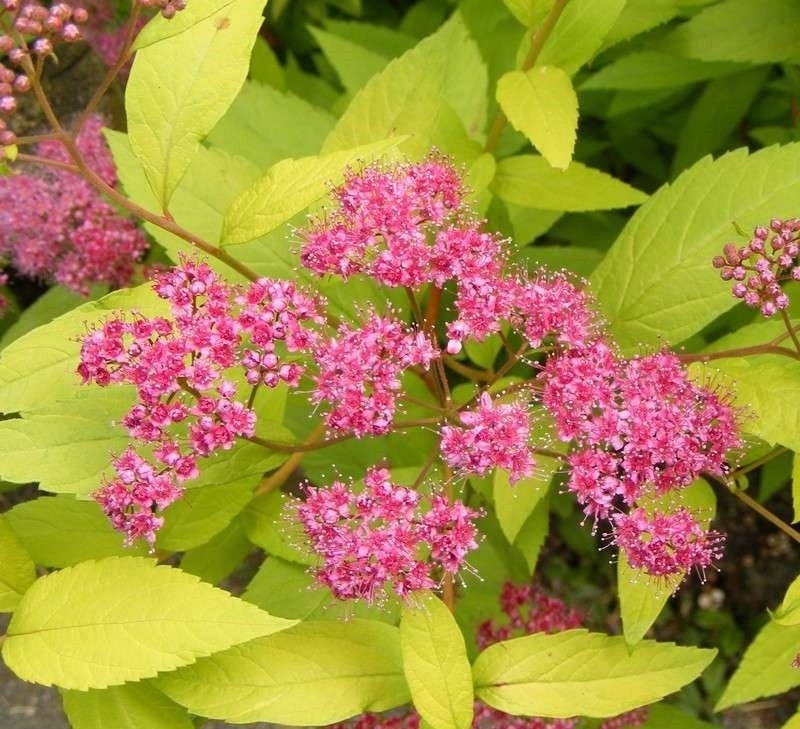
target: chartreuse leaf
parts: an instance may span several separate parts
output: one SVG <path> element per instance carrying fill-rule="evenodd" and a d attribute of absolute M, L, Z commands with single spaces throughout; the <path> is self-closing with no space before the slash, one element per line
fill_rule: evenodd
<path fill-rule="evenodd" d="M 291 626 L 295 622 L 273 616 L 177 569 L 156 565 L 155 560 L 136 557 L 113 558 L 85 562 L 39 579 L 24 595 L 9 625 L 1 651 L 6 665 L 21 678 L 28 681 L 70 689 L 102 688 L 154 676 L 161 671 L 169 671 L 193 662 L 198 658 Z"/>
<path fill-rule="evenodd" d="M 800 457 L 797 453 L 793 455 L 792 470 L 792 497 L 794 512 L 793 524 L 800 521 Z"/>
<path fill-rule="evenodd" d="M 788 719 L 786 723 L 782 725 L 781 729 L 800 729 L 800 711 Z"/>
<path fill-rule="evenodd" d="M 354 93 L 364 86 L 370 78 L 381 71 L 389 63 L 389 58 L 382 54 L 366 48 L 349 38 L 337 35 L 309 25 L 309 30 L 334 68 L 345 90 L 350 93 Z"/>
<path fill-rule="evenodd" d="M 41 408 L 49 408 L 55 400 L 70 398 L 81 389 L 80 378 L 75 374 L 80 346 L 77 338 L 85 332 L 87 323 L 99 321 L 117 309 L 129 311 L 135 308 L 145 316 L 163 313 L 166 307 L 148 284 L 130 289 L 124 289 L 78 307 L 45 325 L 35 329 L 11 343 L 0 352 L 0 412 L 30 411 Z"/>
<path fill-rule="evenodd" d="M 648 199 L 646 194 L 603 172 L 574 162 L 565 170 L 554 170 L 543 157 L 536 155 L 521 155 L 504 159 L 498 163 L 496 176 L 490 188 L 495 194 L 506 202 L 539 209 L 577 212 L 592 210 L 604 210 L 638 205 Z"/>
<path fill-rule="evenodd" d="M 146 175 L 160 208 L 166 209 L 173 194 L 189 166 L 202 138 L 214 127 L 238 93 L 247 75 L 252 47 L 261 24 L 263 3 L 259 0 L 233 0 L 229 4 L 209 15 L 181 33 L 144 48 L 137 53 L 126 89 L 126 107 L 129 137 L 133 151 L 142 163 Z"/>
<path fill-rule="evenodd" d="M 82 691 L 66 690 L 62 692 L 62 698 L 64 711 L 73 729 L 193 729 L 194 725 L 185 709 L 174 703 L 154 687 L 145 682 L 127 684 L 100 690 Z"/>
<path fill-rule="evenodd" d="M 618 590 L 624 637 L 629 646 L 633 646 L 641 640 L 655 621 L 669 598 L 681 583 L 685 576 L 681 574 L 666 578 L 657 579 L 631 567 L 624 552 L 620 551 L 618 558 Z M 665 510 L 669 511 L 685 506 L 692 510 L 701 525 L 706 527 L 713 517 L 716 506 L 716 496 L 707 482 L 699 480 L 690 486 L 675 493 L 671 493 L 643 505 L 649 510 Z"/>
<path fill-rule="evenodd" d="M 674 18 L 680 11 L 678 4 L 673 0 L 627 0 L 625 6 L 604 41 L 603 48 L 607 48 L 617 43 L 651 29 Z"/>
<path fill-rule="evenodd" d="M 380 622 L 355 619 L 347 622 L 326 621 L 301 623 L 286 631 L 213 655 L 179 671 L 160 676 L 156 683 L 168 696 L 195 714 L 234 723 L 265 722 L 288 725 L 327 725 L 367 711 L 382 711 L 407 703 L 409 696 L 403 672 L 398 628 Z"/>
<path fill-rule="evenodd" d="M 201 579 L 212 584 L 216 584 L 233 572 L 252 549 L 252 545 L 248 539 L 243 526 L 241 517 L 237 517 L 225 528 L 206 543 L 187 551 L 183 556 L 180 563 L 181 569 L 188 573 L 196 575 Z"/>
<path fill-rule="evenodd" d="M 796 30 L 800 23 L 800 6 L 793 0 L 760 0 L 756 3 L 749 0 L 726 0 L 704 10 L 674 30 L 663 42 L 665 49 L 677 54 L 710 61 L 736 61 L 750 63 L 769 63 L 796 60 L 800 59 Z M 766 38 L 770 40 L 766 43 L 762 40 Z"/>
<path fill-rule="evenodd" d="M 54 492 L 65 492 L 85 495 L 97 489 L 110 466 L 110 454 L 122 452 L 131 440 L 124 428 L 114 424 L 133 404 L 134 394 L 131 388 L 117 387 L 105 390 L 96 387 L 75 393 L 67 404 L 58 401 L 31 413 L 23 410 L 22 417 L 0 421 L 0 477 L 15 483 L 39 482 L 42 489 Z"/>
<path fill-rule="evenodd" d="M 274 490 L 259 495 L 249 503 L 242 516 L 243 524 L 249 539 L 272 555 L 303 564 L 315 564 L 315 558 L 298 547 L 306 542 L 299 521 L 288 518 L 287 513 L 289 496 L 280 491 Z"/>
<path fill-rule="evenodd" d="M 693 681 L 715 657 L 716 650 L 682 647 L 669 643 L 642 641 L 630 652 L 622 636 L 609 636 L 584 630 L 572 630 L 550 635 L 540 633 L 494 644 L 480 654 L 473 665 L 473 676 L 477 697 L 489 705 L 510 714 L 563 718 L 579 715 L 594 717 L 612 716 L 653 702 Z"/>
<path fill-rule="evenodd" d="M 242 193 L 233 201 L 224 218 L 221 242 L 222 246 L 244 243 L 268 234 L 327 193 L 331 183 L 338 184 L 349 166 L 372 161 L 399 143 L 401 138 L 392 138 L 350 149 L 319 156 L 283 160 L 269 169 L 267 173 Z"/>
<path fill-rule="evenodd" d="M 720 284 L 718 273 L 709 263 L 725 242 L 735 236 L 734 222 L 746 231 L 776 216 L 790 215 L 800 194 L 800 143 L 761 150 L 751 155 L 743 148 L 716 159 L 705 158 L 681 174 L 674 183 L 661 187 L 631 218 L 601 264 L 590 277 L 593 289 L 610 323 L 612 332 L 625 350 L 630 351 L 641 344 L 653 346 L 682 341 L 736 304 L 728 286 Z"/>
<path fill-rule="evenodd" d="M 138 34 L 131 48 L 136 51 L 165 39 L 179 34 L 231 5 L 236 0 L 198 0 L 187 5 L 185 9 L 170 19 L 164 18 L 160 13 L 154 16 Z"/>
<path fill-rule="evenodd" d="M 467 729 L 471 726 L 473 715 L 473 690 L 471 673 L 463 636 L 452 614 L 442 601 L 429 592 L 419 596 L 419 604 L 404 606 L 400 626 L 400 641 L 404 672 L 414 706 L 422 718 L 434 729 Z"/>
<path fill-rule="evenodd" d="M 761 630 L 745 652 L 740 663 L 715 707 L 717 711 L 758 698 L 782 693 L 800 684 L 800 671 L 792 666 L 800 645 L 800 625 L 785 626 L 770 620 Z"/>
<path fill-rule="evenodd" d="M 47 567 L 67 567 L 87 560 L 115 556 L 144 554 L 146 548 L 140 545 L 129 547 L 124 546 L 122 534 L 114 530 L 98 504 L 93 501 L 80 501 L 69 495 L 45 496 L 18 504 L 5 514 L 6 519 L 17 537 L 27 550 L 36 564 Z"/>
<path fill-rule="evenodd" d="M 772 614 L 773 621 L 779 624 L 791 626 L 800 624 L 800 577 L 797 577 L 790 585 L 786 592 L 783 600 L 779 607 Z"/>
<path fill-rule="evenodd" d="M 335 118 L 328 113 L 291 94 L 254 82 L 246 82 L 233 104 L 208 136 L 207 141 L 212 145 L 223 149 L 231 154 L 240 156 L 255 164 L 262 170 L 286 158 L 310 156 L 318 152 L 326 136 L 334 126 Z"/>
<path fill-rule="evenodd" d="M 569 77 L 562 69 L 554 66 L 538 66 L 526 72 L 513 71 L 506 74 L 499 80 L 496 93 L 499 104 L 512 125 L 530 139 L 551 166 L 563 169 L 568 167 L 574 150 L 578 117 L 578 100 Z"/>
<path fill-rule="evenodd" d="M 538 65 L 558 66 L 571 75 L 592 58 L 601 47 L 606 36 L 616 21 L 625 5 L 626 0 L 571 0 L 565 7 L 556 24 L 544 45 L 538 59 Z"/>
<path fill-rule="evenodd" d="M 402 152 L 412 157 L 423 156 L 433 145 L 465 162 L 481 153 L 479 146 L 470 142 L 467 133 L 474 134 L 483 128 L 486 112 L 487 73 L 476 44 L 470 37 L 459 13 L 455 13 L 439 30 L 390 63 L 357 93 L 323 146 L 323 152 L 341 150 L 384 139 L 395 134 L 411 135 L 400 147 Z"/>
<path fill-rule="evenodd" d="M 11 612 L 16 608 L 21 598 L 36 578 L 35 566 L 33 561 L 10 527 L 6 518 L 0 516 L 0 612 Z"/>

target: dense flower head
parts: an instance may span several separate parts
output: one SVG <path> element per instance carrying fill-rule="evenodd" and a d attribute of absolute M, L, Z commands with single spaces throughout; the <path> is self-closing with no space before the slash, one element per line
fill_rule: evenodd
<path fill-rule="evenodd" d="M 649 516 L 643 508 L 637 508 L 627 513 L 616 513 L 612 520 L 614 531 L 614 541 L 625 553 L 631 567 L 643 570 L 652 576 L 661 577 L 681 575 L 695 568 L 700 574 L 720 559 L 723 551 L 724 537 L 718 532 L 705 530 L 696 520 L 693 514 L 686 508 L 680 508 L 671 513 L 656 513 Z"/>
<path fill-rule="evenodd" d="M 527 408 L 522 402 L 494 403 L 489 393 L 485 392 L 480 395 L 477 409 L 460 412 L 461 426 L 446 425 L 441 428 L 441 451 L 447 464 L 460 474 L 474 474 L 482 476 L 498 466 L 509 471 L 509 480 L 512 484 L 521 479 L 532 475 L 536 464 L 529 443 L 531 432 L 530 416 Z"/>
<path fill-rule="evenodd" d="M 344 323 L 340 325 L 335 336 L 316 341 L 311 349 L 317 372 L 312 377 L 316 386 L 311 396 L 313 404 L 327 403 L 331 409 L 325 414 L 327 424 L 335 430 L 355 433 L 358 437 L 369 434 L 378 435 L 388 432 L 395 416 L 398 394 L 402 387 L 400 377 L 411 366 L 420 366 L 426 369 L 439 354 L 427 334 L 421 331 L 410 330 L 400 321 L 370 312 L 362 325 L 357 327 Z"/>
<path fill-rule="evenodd" d="M 473 521 L 479 514 L 459 502 L 449 503 L 442 496 L 434 495 L 429 506 L 425 508 L 419 491 L 392 483 L 390 472 L 384 468 L 373 467 L 366 472 L 363 491 L 357 492 L 352 485 L 337 480 L 329 488 L 306 487 L 306 497 L 295 509 L 312 551 L 321 560 L 314 572 L 318 583 L 329 588 L 335 597 L 342 600 L 363 599 L 369 603 L 382 602 L 390 591 L 404 599 L 416 591 L 436 587 L 438 574 L 455 574 L 463 567 L 467 553 L 477 547 L 477 530 Z"/>
<path fill-rule="evenodd" d="M 117 475 L 95 495 L 116 527 L 125 531 L 129 542 L 142 536 L 152 543 L 162 518 L 156 514 L 182 493 L 177 485 L 198 476 L 197 460 L 231 448 L 238 438 L 254 436 L 256 419 L 253 409 L 237 399 L 236 372 L 244 371 L 248 384 L 275 387 L 281 382 L 297 387 L 302 370 L 294 363 L 284 361 L 279 345 L 289 353 L 312 337 L 304 326 L 320 322 L 316 301 L 297 290 L 293 283 L 260 279 L 241 292 L 225 282 L 205 262 L 184 258 L 179 265 L 154 277 L 155 292 L 170 303 L 171 317 L 114 317 L 84 336 L 78 372 L 84 381 L 104 386 L 111 384 L 131 384 L 137 389 L 137 401 L 121 421 L 133 438 L 141 442 L 151 461 L 130 452 L 142 461 L 135 470 L 146 475 L 135 482 L 124 478 L 116 460 Z M 153 488 L 170 496 L 163 499 L 149 498 Z"/>
<path fill-rule="evenodd" d="M 540 376 L 544 380 L 543 403 L 554 417 L 559 436 L 564 440 L 573 440 L 577 447 L 568 458 L 572 469 L 569 487 L 578 497 L 588 516 L 608 518 L 615 497 L 619 496 L 625 504 L 632 505 L 646 487 L 652 486 L 658 494 L 687 486 L 703 472 L 722 476 L 726 468 L 726 453 L 740 445 L 734 410 L 722 394 L 693 382 L 676 356 L 666 352 L 624 360 L 601 339 L 586 348 L 573 349 L 549 359 Z"/>
<path fill-rule="evenodd" d="M 22 275 L 62 284 L 83 295 L 88 294 L 91 283 L 104 283 L 118 288 L 130 284 L 136 263 L 148 249 L 146 239 L 132 218 L 121 215 L 78 175 L 59 169 L 36 170 L 0 178 L 0 256 Z M 88 119 L 77 138 L 77 146 L 89 165 L 110 185 L 117 185 L 117 176 L 111 155 L 103 139 L 101 117 L 93 116 Z M 41 157 L 63 162 L 68 162 L 67 152 L 59 142 L 42 142 L 36 150 Z"/>
<path fill-rule="evenodd" d="M 776 218 L 770 222 L 769 227 L 761 226 L 756 227 L 752 238 L 747 245 L 738 247 L 730 242 L 723 247 L 723 255 L 714 256 L 713 266 L 719 269 L 722 280 L 733 281 L 732 294 L 752 308 L 758 308 L 763 316 L 768 317 L 789 307 L 789 298 L 780 285 L 783 281 L 800 280 L 800 218 L 782 220 Z"/>

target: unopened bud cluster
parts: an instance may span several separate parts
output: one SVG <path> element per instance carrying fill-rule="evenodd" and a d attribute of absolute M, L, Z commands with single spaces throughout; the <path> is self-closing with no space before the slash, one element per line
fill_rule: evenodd
<path fill-rule="evenodd" d="M 146 7 L 159 9 L 164 18 L 171 19 L 179 11 L 184 10 L 187 4 L 187 0 L 139 0 L 139 5 Z"/>
<path fill-rule="evenodd" d="M 8 117 L 17 110 L 17 95 L 31 90 L 31 79 L 22 69 L 32 57 L 51 56 L 57 44 L 73 42 L 81 39 L 80 26 L 88 20 L 88 13 L 83 7 L 76 7 L 64 2 L 53 2 L 48 5 L 37 0 L 0 0 L 0 27 L 5 29 L 0 35 L 0 103 L 0 115 Z M 0 118 L 0 147 L 14 144 L 15 135 Z"/>
<path fill-rule="evenodd" d="M 798 259 L 800 252 L 800 218 L 783 220 L 775 218 L 771 221 L 769 227 L 761 226 L 756 227 L 752 238 L 747 245 L 738 247 L 732 243 L 725 244 L 722 255 L 714 257 L 712 265 L 719 270 L 722 280 L 734 282 L 732 290 L 733 295 L 752 308 L 758 308 L 764 317 L 770 317 L 789 306 L 789 296 L 782 290 L 781 283 L 789 280 L 800 281 L 800 267 Z"/>

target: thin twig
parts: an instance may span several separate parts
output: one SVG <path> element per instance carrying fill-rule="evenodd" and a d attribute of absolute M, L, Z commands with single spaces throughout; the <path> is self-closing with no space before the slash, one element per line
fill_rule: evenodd
<path fill-rule="evenodd" d="M 255 495 L 266 493 L 280 487 L 298 467 L 302 460 L 306 451 L 297 451 L 288 458 L 286 462 L 279 467 L 276 471 L 259 484 L 255 491 Z M 325 423 L 319 423 L 312 431 L 306 439 L 305 443 L 312 444 L 324 436 L 326 429 Z"/>
<path fill-rule="evenodd" d="M 792 340 L 794 344 L 797 351 L 800 352 L 800 341 L 797 336 L 792 325 L 788 315 L 785 309 L 781 309 L 781 315 L 785 325 L 787 329 L 788 334 Z"/>

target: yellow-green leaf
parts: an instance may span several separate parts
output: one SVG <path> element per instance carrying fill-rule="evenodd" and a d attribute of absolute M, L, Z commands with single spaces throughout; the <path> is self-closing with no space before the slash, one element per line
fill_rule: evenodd
<path fill-rule="evenodd" d="M 522 155 L 507 158 L 499 162 L 496 175 L 491 187 L 492 191 L 504 201 L 532 208 L 575 212 L 621 208 L 640 204 L 648 198 L 646 194 L 603 172 L 574 162 L 565 170 L 553 169 L 543 157 L 536 155 Z"/>
<path fill-rule="evenodd" d="M 193 729 L 194 725 L 185 709 L 177 705 L 154 687 L 145 682 L 138 682 L 105 689 L 82 691 L 66 690 L 62 692 L 63 709 L 73 729 Z"/>
<path fill-rule="evenodd" d="M 349 166 L 371 162 L 399 143 L 401 138 L 393 138 L 342 151 L 333 152 L 326 155 L 283 160 L 269 169 L 266 174 L 236 198 L 225 215 L 221 240 L 222 246 L 244 243 L 265 235 L 284 223 L 326 194 L 331 183 L 338 184 Z"/>
<path fill-rule="evenodd" d="M 36 579 L 35 567 L 33 561 L 15 535 L 5 518 L 0 516 L 0 612 L 9 612 L 15 609 L 26 591 Z"/>
<path fill-rule="evenodd" d="M 201 660 L 189 667 L 159 677 L 156 683 L 170 698 L 185 706 L 193 713 L 234 723 L 264 722 L 302 726 L 331 724 L 368 711 L 384 711 L 406 703 L 410 697 L 403 674 L 398 628 L 380 622 L 354 619 L 347 622 L 326 621 L 301 623 L 286 631 L 245 644 Z"/>
<path fill-rule="evenodd" d="M 6 665 L 23 680 L 70 689 L 103 688 L 145 678 L 192 663 L 198 658 L 289 627 L 296 622 L 275 617 L 178 569 L 156 565 L 155 560 L 136 557 L 113 557 L 99 561 L 85 562 L 41 578 L 24 595 L 9 625 L 2 652 Z"/>
<path fill-rule="evenodd" d="M 526 72 L 514 71 L 507 73 L 498 81 L 496 95 L 504 113 L 515 128 L 526 135 L 550 164 L 554 167 L 565 169 L 570 164 L 575 146 L 578 117 L 578 100 L 569 77 L 562 69 L 554 66 L 538 66 Z"/>
<path fill-rule="evenodd" d="M 261 24 L 263 3 L 259 0 L 233 0 L 229 4 L 179 34 L 153 44 L 137 52 L 126 91 L 126 107 L 129 137 L 133 151 L 142 163 L 146 176 L 160 207 L 165 209 L 189 166 L 202 138 L 211 130 L 233 101 L 247 75 L 252 47 Z"/>
<path fill-rule="evenodd" d="M 132 47 L 136 51 L 172 36 L 178 35 L 203 20 L 232 4 L 233 0 L 192 0 L 185 9 L 168 19 L 157 13 L 137 35 Z"/>
<path fill-rule="evenodd" d="M 693 681 L 715 657 L 716 650 L 677 646 L 672 643 L 642 641 L 630 652 L 622 636 L 609 636 L 584 630 L 572 630 L 550 635 L 541 633 L 494 644 L 480 654 L 473 665 L 473 676 L 477 697 L 489 705 L 510 714 L 563 718 L 579 715 L 594 717 L 613 716 L 653 702 Z"/>
<path fill-rule="evenodd" d="M 406 606 L 403 611 L 400 626 L 400 640 L 404 671 L 414 706 L 424 720 L 434 729 L 467 729 L 471 726 L 473 714 L 473 692 L 471 672 L 462 633 L 450 611 L 440 600 L 430 593 L 419 596 L 419 605 Z"/>

